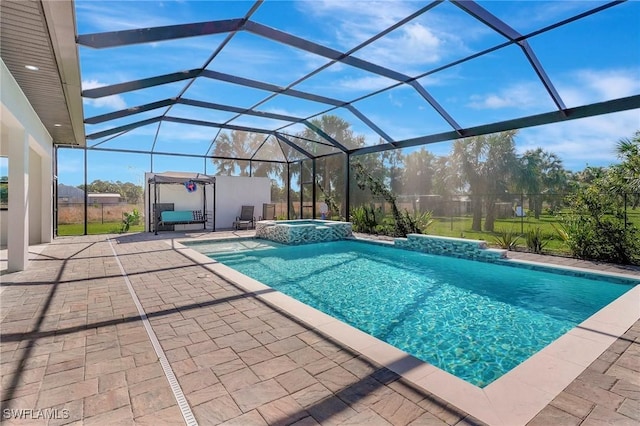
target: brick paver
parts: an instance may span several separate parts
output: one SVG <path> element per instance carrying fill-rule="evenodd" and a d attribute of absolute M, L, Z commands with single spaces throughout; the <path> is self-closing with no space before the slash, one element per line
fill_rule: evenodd
<path fill-rule="evenodd" d="M 150 234 L 114 236 L 113 245 L 194 414 L 199 424 L 253 425 L 296 424 L 448 425 L 479 424 L 476 420 L 442 400 L 403 381 L 400 377 L 219 277 Z M 49 424 L 184 424 L 182 415 L 130 295 L 106 236 L 61 238 L 50 244 L 25 272 L 2 275 L 0 364 L 2 377 L 2 410 L 42 410 L 55 408 L 60 417 Z M 600 424 L 607 421 L 636 425 L 639 420 L 640 322 L 635 325 L 533 419 L 530 424 Z M 28 424 L 14 418 L 8 424 Z M 34 424 L 48 424 L 40 418 Z"/>
<path fill-rule="evenodd" d="M 528 425 L 599 425 L 603 424 L 632 425 L 640 424 L 640 321 L 638 321 L 622 336 L 618 339 L 531 421 Z M 639 275 L 637 268 L 621 268 L 610 265 L 572 259 L 550 258 L 554 263 L 571 265 L 606 271 L 620 271 L 626 269 L 625 272 Z M 539 260 L 535 255 L 516 253 L 510 256 L 534 260 Z"/>
<path fill-rule="evenodd" d="M 138 399 L 153 399 L 152 394 L 165 392 L 171 398 L 164 398 L 161 407 L 154 406 L 153 411 L 166 408 L 164 419 L 179 422 L 183 421 L 166 379 L 138 395 L 133 395 L 132 389 L 148 380 L 141 371 L 161 368 L 126 287 L 109 245 L 104 236 L 58 239 L 47 247 L 25 272 L 2 275 L 2 329 L 0 364 L 2 368 L 2 417 L 13 410 L 20 418 L 11 419 L 8 423 L 25 424 L 47 424 L 43 418 L 49 409 L 48 415 L 57 418 L 50 424 L 64 424 L 80 420 L 86 424 L 131 424 L 142 419 L 151 409 L 138 410 Z"/>

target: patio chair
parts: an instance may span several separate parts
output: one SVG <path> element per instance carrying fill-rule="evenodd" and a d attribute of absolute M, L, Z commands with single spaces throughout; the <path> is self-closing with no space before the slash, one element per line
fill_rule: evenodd
<path fill-rule="evenodd" d="M 275 210 L 276 208 L 275 204 L 264 203 L 263 206 L 262 213 L 262 217 L 261 215 L 260 220 L 275 220 L 276 218 Z"/>
<path fill-rule="evenodd" d="M 235 221 L 234 221 L 233 225 L 235 229 L 249 229 L 255 227 L 254 206 L 242 206 L 240 216 L 237 216 Z"/>

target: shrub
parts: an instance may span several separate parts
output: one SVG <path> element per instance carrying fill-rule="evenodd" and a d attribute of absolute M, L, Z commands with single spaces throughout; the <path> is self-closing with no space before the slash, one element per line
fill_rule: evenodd
<path fill-rule="evenodd" d="M 499 230 L 495 236 L 494 241 L 500 248 L 504 249 L 511 250 L 515 249 L 520 238 L 519 234 L 512 230 Z"/>
<path fill-rule="evenodd" d="M 402 235 L 398 235 L 404 237 L 408 233 L 416 233 L 420 234 L 425 233 L 428 228 L 433 222 L 432 216 L 432 212 L 428 211 L 423 213 L 416 213 L 412 215 L 405 209 L 402 214 L 401 219 L 404 223 L 402 227 L 406 234 Z M 400 228 L 395 230 L 400 231 Z"/>
<path fill-rule="evenodd" d="M 592 217 L 574 215 L 564 218 L 561 227 L 556 230 L 571 252 L 576 257 L 584 259 L 625 264 L 640 264 L 640 244 L 637 231 L 633 226 L 629 225 L 625 228 L 624 219 L 613 216 L 603 218 L 599 221 L 595 221 Z"/>
<path fill-rule="evenodd" d="M 588 187 L 580 189 L 570 200 L 572 213 L 563 217 L 560 228 L 556 227 L 556 231 L 568 247 L 574 256 L 585 259 L 626 264 L 640 264 L 640 241 L 638 229 L 631 223 L 625 222 L 624 211 L 624 205 L 611 184 L 606 177 L 596 181 Z"/>
<path fill-rule="evenodd" d="M 131 225 L 138 225 L 140 221 L 140 215 L 138 210 L 135 207 L 132 212 L 124 212 L 123 215 L 124 215 L 123 222 L 121 227 L 120 232 L 128 232 Z"/>
<path fill-rule="evenodd" d="M 358 232 L 374 234 L 378 231 L 379 220 L 376 216 L 376 211 L 373 207 L 362 206 L 351 209 L 351 216 L 350 220 L 354 231 Z M 378 217 L 381 213 L 381 209 L 377 209 Z"/>
<path fill-rule="evenodd" d="M 525 234 L 525 238 L 527 247 L 531 252 L 540 254 L 549 242 L 551 237 L 543 234 L 539 226 L 535 228 L 529 230 Z"/>

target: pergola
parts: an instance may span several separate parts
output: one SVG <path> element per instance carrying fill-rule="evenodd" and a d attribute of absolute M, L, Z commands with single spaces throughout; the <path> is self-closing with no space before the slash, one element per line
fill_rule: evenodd
<path fill-rule="evenodd" d="M 252 162 L 276 162 L 288 165 L 310 161 L 315 173 L 315 161 L 326 156 L 343 155 L 347 174 L 350 157 L 509 130 L 513 130 L 640 108 L 640 93 L 603 99 L 596 102 L 568 104 L 554 77 L 540 58 L 539 47 L 550 43 L 567 50 L 584 40 L 564 40 L 563 30 L 620 10 L 637 17 L 637 3 L 624 1 L 586 2 L 569 13 L 524 27 L 512 23 L 510 17 L 496 13 L 491 2 L 462 0 L 410 2 L 406 14 L 366 35 L 356 34 L 356 21 L 346 49 L 305 36 L 301 30 L 275 27 L 271 16 L 287 16 L 298 4 L 286 1 L 212 2 L 209 15 L 221 18 L 185 23 L 178 17 L 168 25 L 100 32 L 84 32 L 88 24 L 80 20 L 74 1 L 4 0 L 1 7 L 2 60 L 44 125 L 55 147 L 76 146 L 86 150 L 194 157 L 206 160 L 213 158 Z M 523 115 L 515 108 L 501 115 L 477 113 L 473 120 L 465 119 L 432 80 L 464 71 L 471 64 L 501 61 L 521 61 L 521 69 L 536 83 L 543 106 L 536 113 Z M 422 67 L 418 70 L 376 62 L 372 53 L 382 43 L 397 42 L 396 50 L 412 48 L 393 35 L 410 25 L 426 25 L 440 12 L 451 18 L 462 39 L 476 31 L 491 32 L 491 41 Z M 283 69 L 302 68 L 291 81 L 271 81 L 235 72 L 230 53 L 238 39 L 255 48 L 246 55 L 257 55 L 264 46 L 274 46 L 279 55 L 273 60 Z M 409 136 L 389 128 L 382 118 L 393 109 L 392 102 L 372 112 L 372 104 L 401 92 L 413 100 L 415 108 L 424 111 L 424 122 Z M 88 63 L 101 64 L 107 74 L 132 66 L 145 66 L 145 73 L 138 78 L 82 89 L 83 72 Z M 343 69 L 356 70 L 362 78 L 377 83 L 355 93 L 319 89 L 313 82 L 337 79 Z M 368 135 L 363 144 L 355 145 L 323 128 L 318 119 L 327 114 L 340 116 Z M 246 152 L 222 155 L 214 149 L 227 131 L 262 135 Z M 115 96 L 127 97 L 126 107 L 99 114 L 90 113 L 90 102 Z M 198 38 L 205 40 L 208 47 L 201 57 L 176 59 L 176 52 Z M 196 128 L 207 132 L 207 138 L 189 146 L 171 140 L 173 134 Z M 283 99 L 295 101 L 305 113 L 297 114 L 279 111 L 278 102 Z M 605 40 L 610 28 L 601 25 L 593 38 Z M 148 54 L 130 55 L 129 47 L 146 46 Z M 252 102 L 235 102 L 234 91 L 248 95 Z M 377 4 L 362 2 L 363 7 L 394 7 L 392 2 Z M 125 13 L 136 2 L 113 3 Z M 153 21 L 154 13 L 152 6 L 140 21 Z M 229 17 L 225 5 L 234 11 L 244 8 L 243 13 Z M 309 19 L 305 25 L 325 25 L 320 19 Z M 292 51 L 307 59 L 303 68 Z M 41 72 L 24 68 L 36 61 Z M 482 72 L 482 67 L 473 67 L 473 73 Z M 631 56 L 638 51 L 629 46 Z"/>

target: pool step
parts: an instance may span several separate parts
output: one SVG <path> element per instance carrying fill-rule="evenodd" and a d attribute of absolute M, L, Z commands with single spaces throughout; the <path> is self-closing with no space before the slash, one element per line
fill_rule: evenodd
<path fill-rule="evenodd" d="M 240 260 L 246 257 L 247 256 L 243 253 L 239 253 L 233 252 L 234 253 L 224 252 L 220 252 L 220 254 L 213 253 L 209 254 L 211 255 L 215 258 L 224 259 L 225 261 L 230 260 Z"/>

